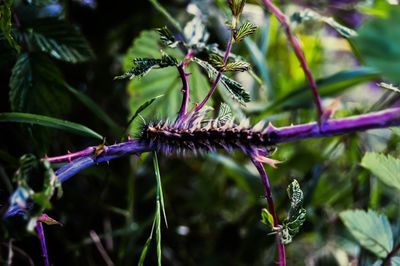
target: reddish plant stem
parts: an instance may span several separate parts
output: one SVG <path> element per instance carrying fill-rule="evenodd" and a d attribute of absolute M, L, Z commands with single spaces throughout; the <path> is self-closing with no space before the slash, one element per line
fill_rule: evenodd
<path fill-rule="evenodd" d="M 316 82 L 307 63 L 298 38 L 293 35 L 288 24 L 285 16 L 282 11 L 269 0 L 263 0 L 264 5 L 278 20 L 281 25 L 284 29 L 288 39 L 300 63 L 303 70 L 308 81 L 313 94 L 315 105 L 317 109 L 318 117 L 318 121 L 320 121 L 320 118 L 323 112 L 322 102 L 319 94 Z"/>
<path fill-rule="evenodd" d="M 46 266 L 50 266 L 47 249 L 46 244 L 46 242 L 42 222 L 38 221 L 36 223 L 36 230 L 39 236 L 39 237 L 41 244 L 42 254 L 44 261 L 44 265 Z"/>
<path fill-rule="evenodd" d="M 185 68 L 188 64 L 188 61 L 192 58 L 193 54 L 191 53 L 193 53 L 191 49 L 190 48 L 184 60 L 177 66 L 183 86 L 182 89 L 183 95 L 181 107 L 178 113 L 177 121 L 186 116 L 190 99 L 190 90 L 189 81 L 188 79 L 189 73 L 185 72 Z"/>
<path fill-rule="evenodd" d="M 93 154 L 96 149 L 96 147 L 92 146 L 90 147 L 88 147 L 83 150 L 77 152 L 71 153 L 64 155 L 52 157 L 45 157 L 46 160 L 52 163 L 62 162 L 69 161 L 69 162 L 77 158 Z"/>
<path fill-rule="evenodd" d="M 381 265 L 383 266 L 387 266 L 391 265 L 391 259 L 400 249 L 400 243 L 394 248 L 393 249 L 389 254 L 388 252 L 388 254 L 383 261 Z"/>
<path fill-rule="evenodd" d="M 273 226 L 274 228 L 278 228 L 280 227 L 278 218 L 277 217 L 273 200 L 272 195 L 271 187 L 270 184 L 269 179 L 266 172 L 264 167 L 261 162 L 257 161 L 256 159 L 251 156 L 251 159 L 253 163 L 257 169 L 260 174 L 264 186 L 265 196 L 268 206 L 268 210 L 271 214 L 273 218 Z M 276 242 L 278 250 L 279 260 L 278 265 L 283 266 L 287 265 L 286 264 L 285 248 L 282 239 L 281 234 L 278 232 L 276 235 Z"/>
<path fill-rule="evenodd" d="M 215 79 L 212 84 L 210 89 L 208 93 L 201 103 L 196 106 L 194 110 L 194 112 L 196 112 L 200 111 L 207 102 L 212 95 L 216 89 L 219 82 L 222 77 L 224 65 L 225 67 L 228 61 L 229 55 L 231 51 L 233 43 L 233 32 L 232 30 L 230 38 L 228 42 L 227 47 L 224 54 L 223 67 L 219 70 Z"/>

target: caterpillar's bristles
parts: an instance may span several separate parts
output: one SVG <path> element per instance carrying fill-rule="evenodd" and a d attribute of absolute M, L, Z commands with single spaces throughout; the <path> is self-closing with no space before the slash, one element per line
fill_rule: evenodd
<path fill-rule="evenodd" d="M 247 153 L 259 150 L 265 151 L 265 153 L 269 153 L 268 147 L 273 145 L 267 134 L 275 129 L 270 123 L 265 129 L 263 120 L 251 128 L 248 120 L 243 120 L 239 125 L 235 125 L 233 120 L 227 120 L 224 125 L 217 120 L 208 120 L 204 119 L 204 112 L 200 113 L 191 114 L 187 119 L 178 122 L 160 121 L 143 125 L 142 132 L 140 139 L 161 153 L 170 154 L 189 155 L 187 154 L 201 155 L 221 149 L 225 150 L 229 152 L 233 150 L 241 150 Z"/>

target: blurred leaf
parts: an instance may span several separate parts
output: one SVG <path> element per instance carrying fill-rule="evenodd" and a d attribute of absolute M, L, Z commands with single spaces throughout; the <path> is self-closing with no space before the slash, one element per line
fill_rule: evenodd
<path fill-rule="evenodd" d="M 165 96 L 158 100 L 158 104 L 149 106 L 143 113 L 144 117 L 149 115 L 153 118 L 174 118 L 179 110 L 182 95 L 181 91 L 182 87 L 182 83 L 176 68 L 163 68 L 154 73 L 150 73 L 141 79 L 132 79 L 128 85 L 130 116 L 131 117 L 143 102 L 162 94 Z M 124 70 L 129 70 L 132 66 L 132 59 L 140 57 L 146 58 L 151 57 L 156 58 L 160 56 L 160 48 L 158 42 L 158 34 L 154 31 L 143 31 L 134 41 L 124 58 Z M 188 73 L 192 73 L 189 77 L 189 84 L 191 89 L 191 93 L 190 97 L 191 103 L 198 102 L 207 94 L 209 87 L 209 83 L 195 64 L 190 64 L 186 69 Z M 176 58 L 183 58 L 183 54 L 177 49 L 174 50 L 167 48 L 166 53 Z"/>
<path fill-rule="evenodd" d="M 30 53 L 20 53 L 12 70 L 12 74 L 10 80 L 10 89 L 9 94 L 12 111 L 27 112 L 32 112 L 45 114 L 54 116 L 68 112 L 69 107 L 69 97 L 67 97 L 64 89 L 63 88 L 63 78 L 57 66 L 47 58 L 38 54 Z"/>
<path fill-rule="evenodd" d="M 256 31 L 257 27 L 257 26 L 250 22 L 244 22 L 234 33 L 234 38 L 236 42 L 238 42 L 242 40 L 249 35 L 254 33 Z"/>
<path fill-rule="evenodd" d="M 20 47 L 13 37 L 11 33 L 12 33 L 12 25 L 11 21 L 12 15 L 12 10 L 13 0 L 3 0 L 0 5 L 0 29 L 6 39 L 11 47 L 12 47 L 18 52 L 20 52 Z"/>
<path fill-rule="evenodd" d="M 159 69 L 172 66 L 177 66 L 177 60 L 173 57 L 170 56 L 166 54 L 164 54 L 161 59 L 149 58 L 137 58 L 133 59 L 134 66 L 129 71 L 124 74 L 120 76 L 115 77 L 115 79 L 123 79 L 127 78 L 131 79 L 138 76 L 141 77 L 145 76 L 148 73 L 153 69 L 155 68 Z"/>
<path fill-rule="evenodd" d="M 246 1 L 244 0 L 228 0 L 228 4 L 231 10 L 233 16 L 238 17 L 239 17 L 242 12 Z"/>
<path fill-rule="evenodd" d="M 250 95 L 245 91 L 243 85 L 238 82 L 232 79 L 231 79 L 224 75 L 222 75 L 221 80 L 221 82 L 225 87 L 238 102 L 242 103 L 249 102 L 250 100 Z M 197 58 L 192 59 L 199 65 L 205 69 L 210 79 L 212 79 L 216 77 L 218 73 L 218 72 L 212 65 L 207 62 Z"/>
<path fill-rule="evenodd" d="M 26 123 L 34 125 L 39 125 L 58 129 L 66 131 L 71 133 L 80 135 L 100 139 L 104 139 L 101 135 L 85 126 L 75 123 L 46 116 L 26 113 L 17 113 L 0 113 L 0 122 L 9 122 Z"/>
<path fill-rule="evenodd" d="M 375 79 L 379 77 L 379 72 L 373 69 L 369 68 L 358 68 L 358 69 L 342 71 L 331 76 L 317 80 L 317 84 L 319 89 L 320 96 L 333 96 L 337 95 L 342 92 L 346 89 L 352 86 L 368 81 Z M 304 108 L 312 105 L 312 96 L 310 91 L 308 85 L 296 89 L 288 94 L 273 102 L 267 107 L 267 111 L 289 110 L 294 109 L 300 108 Z"/>
<path fill-rule="evenodd" d="M 377 214 L 375 211 L 371 210 L 366 211 L 362 210 L 348 210 L 340 213 L 340 217 L 347 228 L 360 244 L 365 248 L 372 252 L 377 256 L 381 258 L 386 257 L 388 253 L 392 250 L 393 246 L 393 236 L 392 231 L 390 225 L 386 216 Z"/>
<path fill-rule="evenodd" d="M 398 45 L 400 42 L 400 27 L 394 27 L 393 25 L 400 25 L 400 7 L 396 6 L 392 6 L 390 9 L 390 14 L 388 18 L 374 18 L 365 23 L 360 29 L 359 32 L 358 37 L 353 38 L 354 44 L 361 56 L 365 61 L 367 65 L 377 69 L 387 78 L 394 82 L 400 82 L 400 77 L 398 73 L 400 72 L 400 46 Z"/>
<path fill-rule="evenodd" d="M 70 24 L 65 21 L 54 18 L 37 19 L 30 33 L 30 37 L 33 44 L 39 48 L 40 50 L 57 59 L 71 63 L 78 63 L 87 61 L 93 59 L 94 55 L 88 43 L 80 31 Z"/>
<path fill-rule="evenodd" d="M 291 204 L 287 218 L 283 221 L 282 236 L 284 244 L 288 244 L 292 242 L 294 235 L 298 233 L 305 220 L 306 210 L 302 207 L 303 203 L 303 193 L 297 180 L 294 179 L 287 189 L 288 196 L 290 200 L 290 204 Z"/>
<path fill-rule="evenodd" d="M 139 107 L 135 112 L 128 122 L 127 124 L 127 128 L 129 128 L 130 125 L 137 116 L 148 107 L 157 99 L 163 96 L 164 95 L 159 95 L 147 101 L 141 105 Z"/>
<path fill-rule="evenodd" d="M 183 30 L 183 34 L 185 38 L 187 45 L 192 46 L 198 45 L 203 46 L 206 42 L 208 39 L 209 34 L 207 32 L 205 26 L 199 17 L 195 16 L 193 19 L 186 24 Z"/>
<path fill-rule="evenodd" d="M 180 33 L 182 30 L 182 29 L 178 21 L 171 15 L 168 12 L 157 0 L 149 0 L 152 5 L 169 21 Z"/>
<path fill-rule="evenodd" d="M 400 93 L 400 89 L 392 84 L 390 84 L 383 82 L 381 82 L 377 84 L 379 87 L 385 89 L 390 90 L 397 93 Z"/>
<path fill-rule="evenodd" d="M 367 152 L 364 156 L 360 165 L 371 171 L 375 175 L 384 183 L 389 186 L 396 188 L 400 191 L 400 160 L 393 157 L 389 155 L 380 154 L 376 153 L 371 153 Z"/>
<path fill-rule="evenodd" d="M 336 21 L 331 17 L 323 16 L 312 10 L 306 9 L 308 10 L 306 10 L 302 12 L 296 12 L 290 17 L 291 21 L 298 23 L 302 23 L 305 21 L 320 21 L 325 23 L 332 27 L 335 30 L 342 36 L 345 38 L 349 38 L 357 36 L 357 32 L 343 25 L 342 25 Z"/>
<path fill-rule="evenodd" d="M 394 133 L 399 136 L 400 136 L 400 127 L 392 127 L 391 129 L 393 132 Z"/>
<path fill-rule="evenodd" d="M 65 83 L 64 85 L 68 91 L 69 91 L 83 104 L 94 114 L 101 120 L 111 128 L 114 132 L 119 133 L 120 129 L 120 128 L 108 114 L 104 111 L 103 111 L 101 107 L 89 97 L 83 93 L 77 90 L 69 85 Z"/>

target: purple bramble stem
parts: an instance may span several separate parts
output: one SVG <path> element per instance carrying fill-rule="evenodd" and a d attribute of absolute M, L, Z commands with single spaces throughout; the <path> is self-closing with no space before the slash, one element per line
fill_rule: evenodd
<path fill-rule="evenodd" d="M 42 254 L 44 261 L 44 265 L 46 266 L 50 266 L 47 249 L 46 244 L 46 242 L 42 222 L 38 221 L 36 223 L 36 230 L 38 234 L 41 244 Z"/>
<path fill-rule="evenodd" d="M 396 254 L 400 249 L 400 243 L 394 248 L 393 249 L 389 254 L 388 252 L 388 254 L 384 260 L 383 261 L 381 265 L 383 266 L 387 266 L 391 265 L 391 258 L 396 255 Z"/>
<path fill-rule="evenodd" d="M 320 121 L 320 118 L 323 113 L 323 109 L 320 96 L 318 90 L 316 82 L 309 68 L 303 52 L 299 41 L 292 33 L 288 24 L 285 16 L 280 9 L 276 6 L 269 0 L 263 0 L 264 6 L 271 11 L 271 12 L 278 20 L 281 25 L 284 29 L 288 39 L 299 61 L 311 88 L 313 95 L 318 114 L 318 121 Z"/>
<path fill-rule="evenodd" d="M 194 112 L 196 112 L 200 111 L 207 102 L 212 95 L 216 89 L 219 82 L 222 76 L 224 66 L 227 64 L 230 52 L 232 48 L 233 40 L 233 30 L 230 37 L 230 38 L 228 42 L 227 47 L 225 51 L 224 57 L 223 66 L 218 72 L 216 77 L 212 84 L 210 89 L 208 93 L 201 103 L 196 106 L 194 110 Z"/>
<path fill-rule="evenodd" d="M 257 169 L 261 176 L 264 187 L 265 195 L 266 201 L 267 199 L 268 209 L 269 213 L 272 215 L 273 219 L 273 227 L 276 228 L 280 228 L 279 221 L 277 217 L 273 200 L 271 188 L 268 176 L 262 163 L 257 160 L 251 155 L 250 155 L 253 163 Z M 285 248 L 280 234 L 279 231 L 276 235 L 276 242 L 278 249 L 279 260 L 278 265 L 283 266 L 287 265 L 286 264 Z"/>
<path fill-rule="evenodd" d="M 400 126 L 400 107 L 397 107 L 377 112 L 336 119 L 331 119 L 326 121 L 320 125 L 316 122 L 291 126 L 276 128 L 270 124 L 262 133 L 264 138 L 268 139 L 271 145 L 281 143 L 306 139 L 313 138 L 317 138 L 341 135 L 348 133 L 380 128 L 385 128 L 393 126 Z M 58 177 L 60 182 L 64 182 L 81 171 L 95 164 L 108 161 L 131 154 L 139 154 L 154 150 L 154 147 L 139 140 L 132 140 L 122 143 L 111 145 L 102 153 L 97 155 L 93 152 L 89 153 L 90 147 L 79 152 L 80 156 L 75 156 L 70 162 L 58 169 L 55 173 Z M 22 214 L 25 212 L 17 204 L 10 207 L 5 216 L 6 217 Z M 67 158 L 72 155 L 69 154 L 51 158 Z"/>

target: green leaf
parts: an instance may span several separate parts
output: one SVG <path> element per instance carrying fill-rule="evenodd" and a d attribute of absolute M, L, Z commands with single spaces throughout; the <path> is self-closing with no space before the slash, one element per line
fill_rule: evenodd
<path fill-rule="evenodd" d="M 393 236 L 392 231 L 390 225 L 386 216 L 377 214 L 375 211 L 371 210 L 366 211 L 362 210 L 348 210 L 340 213 L 340 217 L 347 228 L 360 244 L 365 248 L 374 253 L 377 257 L 384 258 L 392 250 L 393 246 Z"/>
<path fill-rule="evenodd" d="M 274 220 L 272 215 L 267 209 L 263 208 L 261 212 L 261 217 L 262 217 L 261 221 L 262 223 L 267 225 L 271 228 L 273 228 L 274 224 Z"/>
<path fill-rule="evenodd" d="M 10 122 L 25 123 L 35 125 L 37 125 L 54 128 L 66 131 L 71 133 L 80 135 L 100 139 L 104 139 L 101 135 L 94 131 L 80 124 L 75 123 L 46 116 L 26 113 L 19 113 L 13 112 L 15 113 L 0 113 L 0 122 Z"/>
<path fill-rule="evenodd" d="M 166 54 L 164 54 L 161 59 L 149 58 L 137 58 L 133 59 L 134 67 L 124 74 L 120 76 L 115 77 L 115 79 L 123 79 L 127 78 L 131 79 L 137 76 L 142 77 L 149 73 L 152 69 L 157 68 L 159 69 L 172 66 L 177 66 L 177 60 L 173 57 L 170 56 Z"/>
<path fill-rule="evenodd" d="M 64 85 L 68 91 L 72 94 L 95 115 L 112 129 L 115 133 L 119 133 L 120 132 L 120 128 L 114 121 L 107 113 L 103 111 L 101 107 L 89 97 L 83 93 L 77 90 L 69 85 L 65 83 Z"/>
<path fill-rule="evenodd" d="M 227 64 L 223 67 L 223 71 L 226 72 L 231 71 L 235 72 L 238 71 L 242 72 L 247 71 L 250 69 L 250 64 L 246 62 L 240 61 L 236 61 Z"/>
<path fill-rule="evenodd" d="M 317 85 L 319 89 L 319 92 L 322 97 L 329 96 L 335 96 L 352 86 L 368 81 L 373 80 L 379 77 L 380 73 L 373 69 L 364 67 L 355 69 L 342 71 L 330 76 L 318 80 Z M 308 86 L 307 85 L 297 89 L 269 104 L 266 111 L 274 111 L 291 110 L 301 108 L 312 107 L 312 95 Z"/>
<path fill-rule="evenodd" d="M 165 25 L 164 27 L 156 29 L 160 36 L 161 43 L 172 48 L 175 48 L 178 44 L 179 43 L 175 38 L 168 28 Z"/>
<path fill-rule="evenodd" d="M 147 101 L 141 105 L 139 107 L 135 112 L 133 115 L 129 120 L 127 124 L 127 128 L 129 128 L 129 127 L 136 117 L 143 111 L 148 107 L 157 99 L 163 96 L 164 95 L 159 95 Z"/>
<path fill-rule="evenodd" d="M 246 1 L 244 0 L 228 0 L 228 4 L 231 10 L 233 16 L 238 17 L 239 17 L 242 12 Z"/>
<path fill-rule="evenodd" d="M 323 16 L 319 14 L 312 10 L 306 9 L 308 10 L 306 10 L 302 12 L 296 12 L 290 17 L 291 21 L 298 23 L 302 23 L 305 21 L 320 21 L 325 23 L 332 27 L 334 29 L 341 35 L 345 38 L 349 38 L 357 36 L 357 32 L 343 25 L 342 25 L 336 21 L 331 17 Z"/>
<path fill-rule="evenodd" d="M 221 82 L 225 87 L 238 102 L 244 104 L 242 103 L 249 102 L 250 100 L 250 96 L 244 89 L 242 85 L 238 82 L 231 79 L 224 75 L 222 75 L 221 80 Z M 192 59 L 199 65 L 205 69 L 210 79 L 214 78 L 217 76 L 218 72 L 212 65 L 207 62 L 195 57 L 195 58 Z"/>
<path fill-rule="evenodd" d="M 87 41 L 77 28 L 63 20 L 61 20 L 54 18 L 45 18 L 36 20 L 29 35 L 33 45 L 35 45 L 40 50 L 57 59 L 71 63 L 76 63 L 85 62 L 94 58 L 94 55 Z"/>
<path fill-rule="evenodd" d="M 165 209 L 163 193 L 161 178 L 158 161 L 157 154 L 156 152 L 153 152 L 153 162 L 154 170 L 156 178 L 157 184 L 156 191 L 157 201 L 160 201 L 160 206 L 162 209 L 163 214 L 165 223 L 167 227 L 169 227 L 168 226 Z"/>
<path fill-rule="evenodd" d="M 20 50 L 20 47 L 13 37 L 11 33 L 12 33 L 12 25 L 11 21 L 12 15 L 12 10 L 13 0 L 3 0 L 1 4 L 0 5 L 0 29 L 6 39 L 12 48 L 13 47 L 19 54 Z"/>
<path fill-rule="evenodd" d="M 400 127 L 392 127 L 391 129 L 393 132 L 395 134 L 399 136 L 400 136 Z"/>
<path fill-rule="evenodd" d="M 306 210 L 302 207 L 303 203 L 303 193 L 297 180 L 294 179 L 287 189 L 288 196 L 290 200 L 290 204 L 291 204 L 288 215 L 283 224 L 282 232 L 282 236 L 284 244 L 288 244 L 292 242 L 293 236 L 298 233 L 305 220 Z"/>
<path fill-rule="evenodd" d="M 233 120 L 233 117 L 231 109 L 226 103 L 221 103 L 221 104 L 218 115 L 216 119 L 219 126 L 222 126 L 229 122 Z"/>
<path fill-rule="evenodd" d="M 400 82 L 400 77 L 398 73 L 400 72 L 400 46 L 398 45 L 400 42 L 400 27 L 393 27 L 393 25 L 400 25 L 400 6 L 391 6 L 390 9 L 391 10 L 388 18 L 374 18 L 365 23 L 360 29 L 357 37 L 353 39 L 355 47 L 368 66 L 378 69 L 385 77 L 394 82 Z"/>
<path fill-rule="evenodd" d="M 133 79 L 128 84 L 129 105 L 130 113 L 129 118 L 135 113 L 142 103 L 161 94 L 165 95 L 157 101 L 157 105 L 151 105 L 141 114 L 144 116 L 150 116 L 153 118 L 173 119 L 179 110 L 182 97 L 182 84 L 177 68 L 170 68 L 165 68 L 152 72 L 140 79 Z M 157 58 L 160 54 L 160 47 L 158 41 L 159 35 L 154 31 L 144 31 L 134 40 L 133 44 L 124 58 L 124 70 L 129 70 L 132 66 L 132 59 L 140 57 L 145 58 Z M 206 95 L 209 89 L 209 84 L 207 78 L 203 76 L 197 65 L 191 63 L 185 70 L 192 75 L 189 76 L 189 83 L 191 91 L 190 99 L 191 103 L 200 102 L 202 98 Z M 172 56 L 181 60 L 185 56 L 177 49 L 166 48 L 165 52 Z"/>
<path fill-rule="evenodd" d="M 384 183 L 389 186 L 393 187 L 400 190 L 400 160 L 389 155 L 380 154 L 376 153 L 366 153 L 362 159 L 361 166 L 371 171 L 375 175 Z"/>
<path fill-rule="evenodd" d="M 12 111 L 40 113 L 53 116 L 62 114 L 68 112 L 70 106 L 69 97 L 67 96 L 63 85 L 64 81 L 60 71 L 54 63 L 44 56 L 33 53 L 20 53 L 12 70 L 12 74 L 10 80 L 10 89 L 9 94 Z"/>
<path fill-rule="evenodd" d="M 254 33 L 257 29 L 257 26 L 250 22 L 244 22 L 234 33 L 234 38 L 236 42 L 238 42 L 242 40 L 249 35 Z"/>
<path fill-rule="evenodd" d="M 145 244 L 141 252 L 140 257 L 138 264 L 138 266 L 143 266 L 144 264 L 145 259 L 147 255 L 151 242 L 153 234 L 153 230 L 156 222 L 156 217 L 155 215 L 153 222 L 152 228 L 149 236 L 145 243 Z"/>

